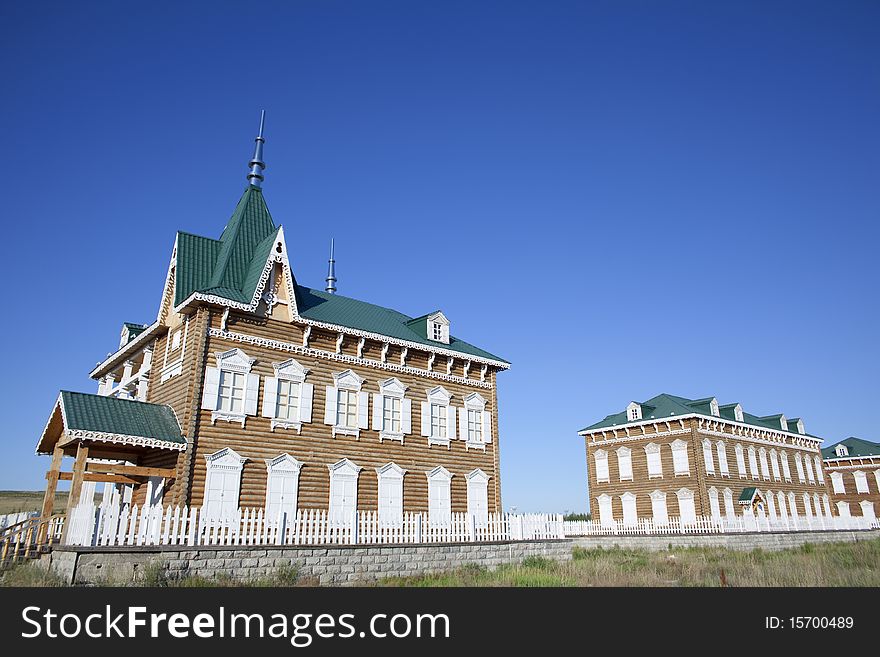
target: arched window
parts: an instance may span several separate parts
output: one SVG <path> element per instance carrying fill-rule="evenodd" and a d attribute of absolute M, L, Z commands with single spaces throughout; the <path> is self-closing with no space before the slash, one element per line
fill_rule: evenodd
<path fill-rule="evenodd" d="M 597 482 L 602 483 L 609 481 L 608 454 L 604 449 L 598 449 L 594 454 L 594 458 L 596 477 Z"/>
<path fill-rule="evenodd" d="M 616 450 L 618 463 L 619 479 L 621 481 L 632 481 L 633 477 L 632 468 L 631 451 L 628 447 L 622 446 Z"/>
<path fill-rule="evenodd" d="M 668 523 L 668 514 L 666 500 L 666 493 L 655 489 L 650 495 L 652 504 L 652 514 L 654 523 L 660 525 L 664 525 Z"/>
<path fill-rule="evenodd" d="M 623 512 L 623 523 L 629 525 L 635 525 L 637 522 L 637 517 L 636 496 L 629 492 L 625 492 L 621 497 Z"/>
<path fill-rule="evenodd" d="M 680 519 L 683 524 L 692 524 L 696 522 L 696 516 L 693 491 L 686 488 L 681 488 L 676 493 L 678 499 Z"/>

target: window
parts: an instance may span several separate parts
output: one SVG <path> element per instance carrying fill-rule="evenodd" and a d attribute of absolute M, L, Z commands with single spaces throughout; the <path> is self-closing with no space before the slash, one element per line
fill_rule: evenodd
<path fill-rule="evenodd" d="M 838 444 L 835 448 L 835 452 L 836 456 L 840 457 L 844 457 L 848 456 L 848 450 L 847 446 L 842 444 Z"/>
<path fill-rule="evenodd" d="M 271 419 L 271 431 L 280 428 L 296 429 L 300 433 L 302 423 L 308 423 L 312 421 L 313 384 L 305 383 L 305 378 L 309 371 L 293 359 L 273 364 L 275 376 L 265 378 L 262 412 L 262 416 Z"/>
<path fill-rule="evenodd" d="M 733 493 L 731 489 L 725 488 L 723 492 L 724 501 L 725 507 L 725 514 L 728 519 L 733 519 L 736 515 L 735 506 L 733 498 Z"/>
<path fill-rule="evenodd" d="M 712 416 L 719 417 L 720 415 L 720 411 L 717 399 L 713 398 L 710 402 L 710 411 Z"/>
<path fill-rule="evenodd" d="M 777 518 L 777 514 L 775 501 L 775 497 L 772 491 L 767 491 L 766 498 L 768 506 L 769 516 L 771 519 L 776 520 Z"/>
<path fill-rule="evenodd" d="M 646 453 L 647 463 L 647 467 L 649 479 L 654 478 L 659 478 L 663 476 L 662 471 L 662 463 L 661 459 L 660 446 L 654 443 L 650 443 L 644 447 Z"/>
<path fill-rule="evenodd" d="M 466 441 L 466 448 L 475 447 L 485 448 L 485 444 L 492 442 L 491 429 L 491 414 L 486 410 L 486 401 L 479 393 L 472 393 L 464 398 L 464 408 L 459 409 L 460 440 Z"/>
<path fill-rule="evenodd" d="M 631 450 L 628 448 L 623 446 L 617 449 L 618 468 L 620 481 L 632 481 L 633 477 L 632 468 Z"/>
<path fill-rule="evenodd" d="M 787 455 L 785 451 L 780 451 L 780 460 L 782 468 L 784 478 L 786 482 L 791 482 L 791 474 Z"/>
<path fill-rule="evenodd" d="M 255 359 L 250 358 L 241 350 L 236 348 L 225 352 L 215 353 L 217 367 L 206 367 L 202 404 L 202 408 L 211 411 L 212 424 L 219 420 L 240 422 L 243 428 L 247 416 L 256 415 L 260 376 L 250 372 Z"/>
<path fill-rule="evenodd" d="M 426 317 L 427 329 L 427 333 L 426 337 L 431 340 L 444 343 L 449 345 L 450 339 L 450 322 L 443 313 L 439 311 Z"/>
<path fill-rule="evenodd" d="M 788 500 L 789 512 L 792 518 L 797 519 L 799 515 L 796 505 L 796 497 L 794 492 L 788 492 Z"/>
<path fill-rule="evenodd" d="M 400 527 L 403 522 L 403 483 L 406 470 L 391 462 L 380 468 L 376 468 L 378 480 L 378 513 L 380 525 L 387 527 Z"/>
<path fill-rule="evenodd" d="M 441 465 L 426 473 L 428 480 L 429 510 L 429 524 L 435 526 L 447 526 L 451 520 L 451 500 L 450 491 L 452 474 Z"/>
<path fill-rule="evenodd" d="M 663 525 L 668 523 L 668 515 L 666 499 L 666 493 L 658 490 L 655 490 L 650 494 L 652 506 L 652 513 L 654 524 Z"/>
<path fill-rule="evenodd" d="M 753 446 L 748 446 L 748 458 L 750 473 L 752 479 L 758 479 L 759 476 L 756 451 Z"/>
<path fill-rule="evenodd" d="M 673 457 L 674 474 L 677 476 L 684 476 L 689 475 L 689 462 L 686 442 L 681 439 L 671 442 L 671 446 Z"/>
<path fill-rule="evenodd" d="M 846 494 L 845 486 L 842 473 L 838 472 L 831 472 L 830 476 L 832 484 L 833 493 L 838 494 Z"/>
<path fill-rule="evenodd" d="M 868 493 L 869 491 L 867 479 L 865 472 L 860 471 L 853 472 L 853 476 L 855 483 L 857 493 Z"/>
<path fill-rule="evenodd" d="M 466 476 L 467 486 L 467 493 L 468 513 L 475 518 L 478 526 L 486 526 L 488 522 L 488 485 L 489 477 L 482 469 L 475 469 Z"/>
<path fill-rule="evenodd" d="M 784 493 L 780 490 L 777 494 L 777 503 L 779 514 L 782 520 L 787 521 L 788 517 L 788 513 L 786 507 L 786 499 Z"/>
<path fill-rule="evenodd" d="M 427 391 L 427 400 L 421 403 L 421 435 L 428 439 L 428 445 L 442 445 L 449 446 L 451 437 L 456 436 L 456 409 L 450 405 L 451 396 L 441 385 Z"/>
<path fill-rule="evenodd" d="M 788 431 L 788 425 L 786 417 L 783 415 L 781 415 L 779 420 L 780 422 L 780 428 L 785 431 Z"/>
<path fill-rule="evenodd" d="M 391 378 L 379 383 L 379 393 L 373 393 L 373 430 L 379 432 L 380 443 L 387 439 L 396 440 L 402 443 L 404 435 L 411 433 L 411 400 L 405 398 L 406 387 L 396 378 Z"/>
<path fill-rule="evenodd" d="M 831 517 L 832 515 L 829 496 L 827 494 L 823 494 L 822 498 L 823 508 L 825 509 L 825 513 L 826 517 Z"/>
<path fill-rule="evenodd" d="M 335 385 L 326 387 L 326 402 L 324 423 L 333 427 L 332 433 L 334 437 L 341 434 L 353 436 L 359 438 L 361 429 L 369 428 L 368 417 L 369 394 L 361 389 L 364 380 L 350 369 L 339 373 L 333 374 Z"/>
<path fill-rule="evenodd" d="M 765 480 L 770 480 L 770 471 L 767 456 L 767 452 L 765 448 L 761 447 L 758 452 L 761 472 L 762 478 Z"/>
<path fill-rule="evenodd" d="M 815 484 L 815 478 L 813 470 L 812 459 L 809 455 L 804 455 L 803 460 L 806 471 L 807 478 L 810 484 Z"/>
<path fill-rule="evenodd" d="M 772 469 L 772 476 L 775 481 L 781 481 L 781 477 L 777 453 L 775 449 L 770 449 L 770 462 Z"/>
<path fill-rule="evenodd" d="M 637 517 L 636 496 L 630 492 L 626 492 L 621 497 L 623 512 L 623 523 L 627 525 L 633 525 L 637 524 Z"/>
<path fill-rule="evenodd" d="M 850 510 L 850 506 L 848 502 L 840 501 L 837 504 L 838 512 L 838 516 L 843 517 L 850 517 L 851 515 Z"/>
<path fill-rule="evenodd" d="M 627 407 L 627 417 L 629 421 L 633 421 L 642 419 L 642 410 L 640 405 L 635 402 L 631 402 Z"/>
<path fill-rule="evenodd" d="M 594 458 L 596 477 L 597 483 L 602 483 L 609 482 L 608 454 L 604 450 L 600 449 L 594 453 Z"/>
<path fill-rule="evenodd" d="M 861 515 L 868 519 L 875 519 L 874 503 L 868 500 L 864 500 L 859 503 L 861 510 Z"/>
<path fill-rule="evenodd" d="M 606 494 L 599 495 L 597 499 L 599 509 L 599 517 L 601 525 L 609 525 L 613 523 L 612 501 L 611 497 Z"/>
<path fill-rule="evenodd" d="M 709 487 L 708 492 L 711 517 L 715 520 L 721 520 L 721 515 L 718 492 L 715 487 Z"/>
<path fill-rule="evenodd" d="M 810 496 L 808 493 L 804 492 L 802 496 L 804 506 L 805 514 L 807 518 L 812 518 L 813 514 L 811 506 Z"/>
<path fill-rule="evenodd" d="M 329 521 L 333 524 L 340 525 L 347 525 L 354 521 L 357 508 L 357 493 L 359 472 L 363 469 L 346 458 L 344 458 L 332 465 L 327 465 L 330 475 Z"/>
<path fill-rule="evenodd" d="M 814 458 L 815 470 L 816 476 L 819 482 L 824 484 L 824 476 L 822 467 L 822 463 L 820 458 L 817 454 Z"/>
<path fill-rule="evenodd" d="M 171 345 L 171 351 L 176 350 L 180 348 L 181 342 L 181 337 L 182 331 L 179 329 L 173 333 Z"/>
<path fill-rule="evenodd" d="M 243 465 L 248 460 L 240 456 L 230 448 L 224 448 L 205 457 L 206 461 L 206 474 L 205 489 L 202 512 L 204 518 L 227 518 L 232 516 L 237 510 L 239 506 L 239 496 L 241 476 Z"/>
<path fill-rule="evenodd" d="M 818 493 L 813 493 L 813 503 L 815 511 L 816 516 L 820 518 L 823 514 L 823 511 Z"/>
<path fill-rule="evenodd" d="M 679 509 L 679 513 L 682 524 L 692 524 L 696 522 L 696 517 L 693 492 L 687 488 L 683 488 L 678 490 L 676 494 L 678 499 Z"/>
<path fill-rule="evenodd" d="M 801 454 L 800 452 L 795 452 L 794 457 L 795 464 L 799 482 L 802 483 L 806 483 L 806 479 L 803 466 Z"/>
<path fill-rule="evenodd" d="M 741 444 L 735 444 L 735 452 L 737 464 L 738 472 L 740 478 L 746 478 L 747 476 L 745 461 L 744 456 L 744 452 L 743 448 Z"/>
<path fill-rule="evenodd" d="M 300 462 L 288 454 L 282 454 L 275 458 L 266 460 L 267 471 L 266 516 L 266 521 L 276 521 L 280 519 L 282 514 L 286 514 L 288 526 L 295 519 L 297 508 L 299 474 L 302 466 Z"/>
<path fill-rule="evenodd" d="M 718 460 L 719 470 L 722 477 L 728 477 L 730 476 L 725 443 L 720 440 L 716 444 L 716 452 Z"/>
<path fill-rule="evenodd" d="M 740 404 L 736 404 L 734 408 L 734 413 L 736 422 L 743 422 L 743 412 L 742 408 Z"/>
<path fill-rule="evenodd" d="M 707 474 L 714 475 L 715 473 L 712 444 L 710 440 L 706 439 L 702 442 L 703 448 L 703 456 L 705 468 Z"/>

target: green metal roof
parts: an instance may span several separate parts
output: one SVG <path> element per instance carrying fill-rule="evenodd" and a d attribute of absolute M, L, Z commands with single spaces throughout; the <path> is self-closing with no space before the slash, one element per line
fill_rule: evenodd
<path fill-rule="evenodd" d="M 853 457 L 874 456 L 880 456 L 880 444 L 854 437 L 849 437 L 828 447 L 822 448 L 821 452 L 824 459 L 849 458 Z M 844 457 L 837 456 L 835 452 L 836 447 L 841 444 L 845 445 L 848 451 L 848 455 Z"/>
<path fill-rule="evenodd" d="M 757 487 L 748 487 L 743 489 L 738 499 L 738 502 L 752 502 L 757 492 Z"/>
<path fill-rule="evenodd" d="M 710 404 L 712 397 L 693 400 L 683 397 L 663 393 L 640 404 L 642 408 L 642 420 L 629 420 L 625 410 L 607 416 L 600 421 L 581 430 L 586 431 L 625 425 L 649 419 L 667 420 L 681 416 L 694 414 L 711 415 Z M 755 427 L 782 430 L 780 420 L 782 414 L 762 417 L 743 412 L 743 424 L 747 424 Z M 737 404 L 719 405 L 719 413 L 721 418 L 736 421 L 734 410 Z M 797 433 L 796 418 L 789 421 L 789 433 Z M 809 437 L 817 437 L 804 433 Z"/>
<path fill-rule="evenodd" d="M 125 338 L 124 343 L 126 344 L 145 331 L 150 325 L 128 322 L 123 322 L 123 330 L 125 333 Z"/>
<path fill-rule="evenodd" d="M 66 429 L 101 432 L 146 438 L 181 444 L 185 444 L 176 416 L 169 406 L 79 392 L 61 391 L 61 400 Z"/>
<path fill-rule="evenodd" d="M 175 307 L 196 292 L 212 295 L 248 305 L 253 299 L 259 279 L 278 233 L 259 188 L 249 184 L 219 240 L 178 232 L 175 277 Z M 448 345 L 427 339 L 425 316 L 415 319 L 393 310 L 336 294 L 331 294 L 295 284 L 296 303 L 300 315 L 305 318 L 425 345 L 430 347 L 447 349 L 471 356 L 504 362 L 501 358 L 452 336 Z"/>

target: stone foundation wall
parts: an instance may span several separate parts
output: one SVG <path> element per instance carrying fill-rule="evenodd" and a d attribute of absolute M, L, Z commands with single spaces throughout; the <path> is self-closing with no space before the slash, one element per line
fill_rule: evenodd
<path fill-rule="evenodd" d="M 726 534 L 704 535 L 607 536 L 576 537 L 572 539 L 574 545 L 588 549 L 617 547 L 653 551 L 661 551 L 673 547 L 719 547 L 736 550 L 779 550 L 796 547 L 809 543 L 851 542 L 874 539 L 880 537 L 880 530 L 867 530 L 865 531 L 828 531 L 806 532 Z"/>
<path fill-rule="evenodd" d="M 178 546 L 117 548 L 58 547 L 43 558 L 49 559 L 49 567 L 73 584 L 123 584 L 143 581 L 144 573 L 150 570 L 170 579 L 191 576 L 210 578 L 221 575 L 243 580 L 271 577 L 284 569 L 295 568 L 300 577 L 315 578 L 321 584 L 340 585 L 396 576 L 413 576 L 450 570 L 473 563 L 492 569 L 502 564 L 519 563 L 529 557 L 542 557 L 562 561 L 571 559 L 572 543 L 568 540 L 514 542 L 367 546 L 210 546 L 189 548 Z"/>

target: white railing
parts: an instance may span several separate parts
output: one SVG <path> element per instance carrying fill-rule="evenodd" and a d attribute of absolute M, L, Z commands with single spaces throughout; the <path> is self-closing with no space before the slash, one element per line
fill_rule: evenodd
<path fill-rule="evenodd" d="M 68 545 L 102 546 L 178 545 L 305 545 L 343 544 L 348 545 L 472 542 L 563 538 L 562 515 L 526 514 L 490 514 L 482 519 L 467 513 L 453 513 L 439 521 L 420 513 L 406 513 L 392 523 L 381 520 L 377 511 L 359 511 L 345 518 L 331 516 L 326 510 L 299 510 L 292 516 L 285 514 L 272 518 L 267 517 L 263 509 L 245 508 L 223 517 L 205 515 L 201 508 L 146 506 L 121 507 L 97 506 L 87 502 L 72 509 L 66 541 Z"/>
<path fill-rule="evenodd" d="M 689 521 L 683 521 L 678 517 L 669 518 L 665 523 L 656 522 L 652 519 L 642 519 L 628 523 L 619 520 L 603 523 L 596 521 L 563 521 L 563 533 L 566 537 L 602 535 L 647 535 L 710 534 L 756 532 L 834 531 L 847 530 L 864 530 L 880 528 L 880 520 L 869 517 L 845 517 L 805 516 L 782 518 L 756 517 L 748 514 L 731 518 L 701 516 Z"/>
<path fill-rule="evenodd" d="M 28 512 L 22 512 L 0 515 L 0 531 L 6 528 L 23 522 L 33 517 L 39 516 L 39 511 L 30 511 Z"/>

